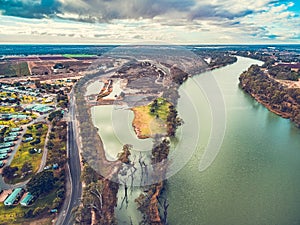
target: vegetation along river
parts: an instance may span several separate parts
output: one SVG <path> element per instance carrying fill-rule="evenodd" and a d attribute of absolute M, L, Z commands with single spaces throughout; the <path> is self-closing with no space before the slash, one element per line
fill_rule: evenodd
<path fill-rule="evenodd" d="M 262 64 L 262 62 L 246 58 L 239 57 L 237 63 L 211 72 L 190 78 L 180 87 L 181 97 L 178 102 L 177 109 L 184 122 L 177 132 L 178 141 L 176 145 L 179 150 L 171 152 L 172 161 L 183 165 L 188 162 L 178 173 L 168 179 L 166 193 L 169 201 L 168 216 L 168 223 L 172 225 L 182 224 L 197 225 L 203 224 L 208 225 L 260 225 L 264 224 L 291 225 L 300 223 L 300 181 L 299 177 L 300 165 L 300 131 L 289 121 L 273 114 L 242 91 L 238 86 L 238 76 L 252 64 Z M 211 114 L 208 101 L 197 84 L 204 75 L 213 76 L 220 88 L 225 102 L 226 116 L 226 127 L 224 139 L 219 152 L 208 168 L 203 171 L 199 172 L 199 163 L 209 139 L 212 122 Z M 94 124 L 100 128 L 99 132 L 105 146 L 109 146 L 113 149 L 120 149 L 123 143 L 134 143 L 138 145 L 140 141 L 135 139 L 132 127 L 130 126 L 133 116 L 131 111 L 126 110 L 121 118 L 128 118 L 127 125 L 115 127 L 113 120 L 120 117 L 112 116 L 112 106 L 96 107 L 92 111 Z M 118 152 L 107 153 L 109 158 L 115 158 Z M 142 146 L 151 146 L 151 140 L 139 144 Z M 128 140 L 121 134 L 132 134 Z M 193 150 L 188 147 L 195 148 L 194 154 L 190 154 Z M 188 150 L 189 154 L 181 153 Z M 118 134 L 114 136 L 116 129 Z"/>

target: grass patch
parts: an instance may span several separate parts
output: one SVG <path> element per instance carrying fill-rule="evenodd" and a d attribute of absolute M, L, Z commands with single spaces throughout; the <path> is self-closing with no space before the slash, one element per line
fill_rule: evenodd
<path fill-rule="evenodd" d="M 12 107 L 0 106 L 0 113 L 14 113 L 15 111 L 14 107 Z"/>
<path fill-rule="evenodd" d="M 0 97 L 4 98 L 2 97 L 7 98 L 8 97 L 13 98 L 17 98 L 17 95 L 15 93 L 7 92 L 0 92 Z"/>
<path fill-rule="evenodd" d="M 16 183 L 21 182 L 30 178 L 34 174 L 36 173 L 40 166 L 41 161 L 43 153 L 42 151 L 39 155 L 38 153 L 32 154 L 29 153 L 29 150 L 33 148 L 40 149 L 44 150 L 45 140 L 48 129 L 48 125 L 44 124 L 40 123 L 27 127 L 30 129 L 27 129 L 26 134 L 28 134 L 32 135 L 33 139 L 32 141 L 26 143 L 22 142 L 14 157 L 14 158 L 10 166 L 13 167 L 18 167 L 17 175 L 14 179 L 7 181 L 10 183 Z M 26 162 L 32 165 L 32 172 L 27 175 L 28 176 L 22 177 L 22 172 L 21 170 L 25 162 Z M 37 140 L 38 137 L 40 139 L 40 143 L 39 143 L 35 145 L 31 145 L 31 143 Z M 37 128 L 39 125 L 40 124 L 41 128 Z"/>
<path fill-rule="evenodd" d="M 18 125 L 14 124 L 16 123 L 11 120 L 9 121 L 4 121 L 0 120 L 0 125 L 3 125 L 8 126 L 12 128 L 18 127 L 16 126 Z"/>
<path fill-rule="evenodd" d="M 141 138 L 146 138 L 153 137 L 158 134 L 165 135 L 167 132 L 167 119 L 170 111 L 169 107 L 171 106 L 171 103 L 162 98 L 158 98 L 149 104 L 145 106 L 140 106 L 132 108 L 134 115 L 133 126 L 138 137 Z"/>
<path fill-rule="evenodd" d="M 2 202 L 0 205 L 0 218 L 1 224 L 19 224 L 21 223 L 17 223 L 17 218 L 19 218 L 23 217 L 25 212 L 26 212 L 26 209 L 21 207 L 20 205 L 13 207 L 14 206 L 8 207 L 4 206 L 4 205 Z"/>
<path fill-rule="evenodd" d="M 36 97 L 35 97 L 28 95 L 21 95 L 23 96 L 19 99 L 21 99 L 21 103 L 24 104 L 30 104 L 36 101 Z"/>
<path fill-rule="evenodd" d="M 81 54 L 63 54 L 63 57 L 70 58 L 74 58 L 72 57 L 78 58 L 76 57 L 80 58 L 78 57 L 83 58 L 87 58 L 96 57 L 96 55 Z"/>

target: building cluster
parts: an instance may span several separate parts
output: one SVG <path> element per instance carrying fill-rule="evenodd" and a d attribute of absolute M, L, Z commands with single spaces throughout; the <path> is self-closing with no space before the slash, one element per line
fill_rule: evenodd
<path fill-rule="evenodd" d="M 44 123 L 47 118 L 46 115 L 57 109 L 56 104 L 56 93 L 49 93 L 41 88 L 35 88 L 35 83 L 32 81 L 23 81 L 25 82 L 0 83 L 0 173 L 2 174 L 6 167 L 11 165 L 14 159 L 15 155 L 22 143 L 30 142 L 32 146 L 29 152 L 30 154 L 41 153 L 43 152 L 41 148 L 34 148 L 35 144 L 34 144 L 39 138 L 34 138 L 31 133 L 26 132 L 29 125 L 38 122 Z M 32 194 L 25 191 L 25 185 L 21 185 L 21 188 L 8 189 L 0 183 L 0 188 L 1 202 L 6 206 L 14 206 L 18 205 L 27 206 L 31 204 L 37 196 L 33 196 Z M 56 169 L 57 164 L 52 167 Z M 12 175 L 15 177 L 16 174 Z"/>
<path fill-rule="evenodd" d="M 17 188 L 13 190 L 11 194 L 8 195 L 4 202 L 4 205 L 7 206 L 17 205 L 19 203 L 23 206 L 27 206 L 31 204 L 34 200 L 34 196 L 29 192 L 28 191 L 25 195 L 25 190 L 22 188 Z"/>
<path fill-rule="evenodd" d="M 2 140 L 0 140 L 0 163 L 2 166 L 2 168 L 5 164 L 4 160 L 8 158 L 9 158 L 9 153 L 11 153 L 13 149 L 13 148 L 20 137 L 21 133 L 21 132 L 23 129 L 22 127 L 18 127 L 16 128 L 9 128 L 11 129 L 7 132 L 4 133 L 6 133 L 2 138 Z M 1 126 L 0 129 L 3 133 L 3 129 L 7 129 L 7 126 Z"/>

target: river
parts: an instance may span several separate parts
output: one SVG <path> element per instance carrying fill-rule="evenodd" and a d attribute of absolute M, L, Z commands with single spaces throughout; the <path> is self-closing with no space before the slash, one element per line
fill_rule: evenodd
<path fill-rule="evenodd" d="M 168 221 L 170 225 L 241 225 L 268 224 L 285 225 L 299 224 L 300 220 L 299 210 L 300 206 L 300 181 L 298 173 L 300 169 L 300 131 L 289 121 L 273 114 L 238 88 L 238 76 L 252 64 L 262 64 L 258 61 L 239 57 L 238 62 L 232 65 L 188 79 L 180 88 L 181 97 L 178 103 L 178 110 L 185 123 L 177 132 L 178 141 L 170 156 L 176 166 L 171 171 L 180 171 L 168 179 L 166 191 L 169 200 Z M 221 90 L 225 102 L 226 116 L 226 127 L 224 140 L 218 152 L 214 148 L 216 155 L 206 169 L 201 172 L 199 170 L 199 162 L 204 153 L 209 140 L 212 123 L 212 115 L 207 98 L 197 84 L 201 81 L 201 77 L 209 75 L 214 77 Z M 100 106 L 92 109 L 94 122 L 98 129 L 105 146 L 111 149 L 121 149 L 122 143 L 140 142 L 133 135 L 131 126 L 132 112 L 122 110 L 118 113 L 124 113 L 125 125 L 121 127 L 117 135 L 111 135 L 118 130 L 114 120 L 120 116 L 112 117 L 112 106 Z M 118 151 L 107 153 L 110 158 L 115 158 Z M 128 139 L 123 134 L 130 134 Z M 182 169 L 177 165 L 185 165 Z"/>
<path fill-rule="evenodd" d="M 250 59 L 239 57 L 238 62 L 232 65 L 211 72 L 215 78 L 223 94 L 226 108 L 227 122 L 225 136 L 218 155 L 212 164 L 204 172 L 199 172 L 199 160 L 203 153 L 203 149 L 207 143 L 207 139 L 209 131 L 204 129 L 203 138 L 198 143 L 199 148 L 184 168 L 175 175 L 168 179 L 167 192 L 169 203 L 168 220 L 169 224 L 208 225 L 259 225 L 263 224 L 290 225 L 300 223 L 300 181 L 299 177 L 300 165 L 300 131 L 289 121 L 273 114 L 238 88 L 238 76 L 252 64 L 261 64 L 261 62 Z M 201 75 L 187 81 L 182 88 L 188 89 L 193 79 L 200 79 Z M 203 110 L 207 109 L 207 103 L 203 102 Z M 204 115 L 200 112 L 199 117 L 203 119 Z"/>

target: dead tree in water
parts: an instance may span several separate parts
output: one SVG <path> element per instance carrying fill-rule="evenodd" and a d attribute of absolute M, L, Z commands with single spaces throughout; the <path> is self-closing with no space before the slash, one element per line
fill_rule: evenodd
<path fill-rule="evenodd" d="M 134 175 L 137 170 L 134 165 L 136 164 L 132 163 L 133 172 L 129 175 L 131 178 L 131 192 L 130 192 L 132 195 L 133 187 L 134 179 Z"/>
<path fill-rule="evenodd" d="M 140 186 L 142 186 L 143 179 L 144 175 L 143 165 L 142 161 L 143 163 L 142 159 L 142 155 L 140 151 L 139 159 L 139 161 L 138 159 L 141 169 L 141 175 Z"/>
<path fill-rule="evenodd" d="M 167 198 L 162 198 L 162 197 L 159 199 L 157 199 L 159 204 L 163 211 L 163 214 L 162 223 L 165 225 L 167 224 L 167 220 L 168 210 L 167 212 L 169 205 L 169 204 L 167 200 Z M 162 201 L 159 200 L 161 199 Z"/>
<path fill-rule="evenodd" d="M 126 209 L 128 206 L 128 190 L 127 183 L 127 179 L 123 182 L 124 186 L 124 197 L 121 203 L 120 209 L 122 209 L 124 202 L 125 200 L 126 204 Z"/>
<path fill-rule="evenodd" d="M 168 204 L 167 199 L 164 199 L 163 210 L 164 210 L 164 214 L 163 221 L 162 220 L 163 224 L 167 225 L 165 224 L 167 224 L 167 218 L 168 212 L 169 202 Z"/>
<path fill-rule="evenodd" d="M 146 178 L 145 180 L 144 178 L 144 185 L 147 183 L 148 179 L 148 169 L 147 164 L 143 161 L 142 163 L 144 167 Z"/>
<path fill-rule="evenodd" d="M 121 209 L 125 200 L 126 200 L 126 209 L 128 206 L 128 191 L 127 180 L 128 176 L 127 174 L 129 169 L 133 167 L 135 167 L 131 163 L 129 157 L 131 154 L 130 150 L 131 150 L 133 146 L 129 144 L 125 144 L 123 147 L 123 148 L 122 152 L 118 154 L 118 159 L 124 164 L 122 169 L 123 170 L 119 172 L 119 174 L 125 176 L 124 181 L 122 182 L 124 185 L 124 190 L 125 194 L 123 199 L 121 203 L 120 209 Z M 132 178 L 133 180 L 133 176 L 132 174 Z"/>

